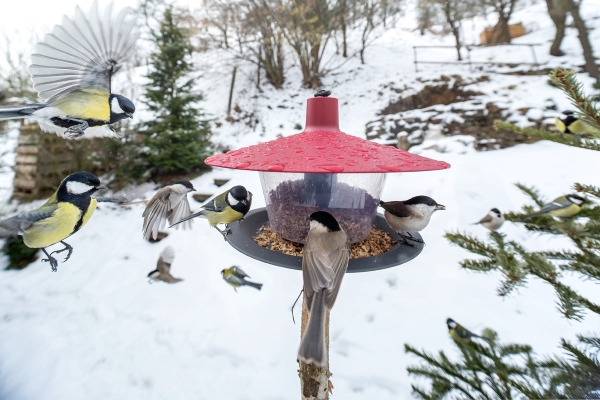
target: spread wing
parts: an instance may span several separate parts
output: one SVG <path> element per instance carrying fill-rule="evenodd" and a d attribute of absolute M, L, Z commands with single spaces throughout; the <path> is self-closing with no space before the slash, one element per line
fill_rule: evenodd
<path fill-rule="evenodd" d="M 169 199 L 171 194 L 171 188 L 167 186 L 158 191 L 151 199 L 143 213 L 144 220 L 143 227 L 143 232 L 144 236 L 147 240 L 151 237 L 156 240 L 159 230 L 164 229 L 166 222 L 172 211 Z"/>
<path fill-rule="evenodd" d="M 161 253 L 158 260 L 157 265 L 157 269 L 160 273 L 165 274 L 170 274 L 170 267 L 173 262 L 175 257 L 175 253 L 173 247 L 167 246 Z"/>
<path fill-rule="evenodd" d="M 131 201 L 126 196 L 122 194 L 117 194 L 119 195 L 109 196 L 95 197 L 96 201 L 99 202 L 109 202 L 119 204 L 125 204 Z"/>
<path fill-rule="evenodd" d="M 328 251 L 319 246 L 315 246 L 318 250 L 307 250 L 307 248 L 314 248 L 309 241 L 319 241 L 320 237 L 311 237 L 310 233 L 303 253 L 302 268 L 303 272 L 304 288 L 307 301 L 307 305 L 310 311 L 313 295 L 320 290 L 325 290 L 325 304 L 328 309 L 332 308 L 336 299 L 342 280 L 347 268 L 350 254 L 350 244 L 347 240 L 345 233 L 341 232 L 345 237 L 345 244 L 341 246 L 336 246 Z"/>
<path fill-rule="evenodd" d="M 112 75 L 118 71 L 123 63 L 131 54 L 139 34 L 130 8 L 125 8 L 114 17 L 112 3 L 105 9 L 103 15 L 99 12 L 97 2 L 94 2 L 87 16 L 77 6 L 73 19 L 65 16 L 61 25 L 57 25 L 51 33 L 46 35 L 43 42 L 38 43 L 29 68 L 35 88 L 40 98 L 50 103 L 76 89 L 97 89 L 110 93 Z"/>
<path fill-rule="evenodd" d="M 241 278 L 250 278 L 250 276 L 245 273 L 240 267 L 234 266 L 232 267 L 234 275 Z"/>
<path fill-rule="evenodd" d="M 168 216 L 168 220 L 171 225 L 175 224 L 175 223 L 180 221 L 184 218 L 189 216 L 192 214 L 188 200 L 188 199 L 186 194 L 177 205 L 173 208 L 173 212 Z M 177 230 L 181 225 L 184 230 L 191 228 L 193 220 L 189 220 L 185 221 L 180 224 L 176 225 Z"/>
<path fill-rule="evenodd" d="M 31 227 L 33 223 L 47 218 L 51 216 L 53 212 L 47 211 L 42 212 L 32 212 L 20 214 L 0 222 L 0 238 L 4 238 L 21 235 L 26 230 Z"/>

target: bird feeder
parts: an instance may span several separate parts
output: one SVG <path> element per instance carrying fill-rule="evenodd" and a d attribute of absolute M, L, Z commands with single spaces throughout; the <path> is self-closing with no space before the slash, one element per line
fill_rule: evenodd
<path fill-rule="evenodd" d="M 377 215 L 377 209 L 387 173 L 429 171 L 449 168 L 449 164 L 420 156 L 343 133 L 339 130 L 338 99 L 330 97 L 328 91 L 321 91 L 314 97 L 308 99 L 305 130 L 300 133 L 206 158 L 205 163 L 211 166 L 244 170 L 258 171 L 266 204 L 266 210 L 252 210 L 242 221 L 231 224 L 232 234 L 227 237 L 232 246 L 251 257 L 273 264 L 296 269 L 301 269 L 301 258 L 286 255 L 260 247 L 252 239 L 263 224 L 268 222 L 272 230 L 280 236 L 293 242 L 304 243 L 309 229 L 309 216 L 316 211 L 326 211 L 334 216 L 348 235 L 352 243 L 361 241 L 368 237 L 374 223 L 379 228 L 395 234 L 387 225 L 381 215 Z M 415 257 L 422 250 L 422 245 L 413 247 L 400 244 L 388 253 L 395 251 L 395 255 L 387 255 L 387 262 L 374 264 L 372 260 L 364 260 L 360 266 L 353 268 L 353 263 L 363 259 L 352 259 L 347 272 L 385 268 L 405 262 Z"/>

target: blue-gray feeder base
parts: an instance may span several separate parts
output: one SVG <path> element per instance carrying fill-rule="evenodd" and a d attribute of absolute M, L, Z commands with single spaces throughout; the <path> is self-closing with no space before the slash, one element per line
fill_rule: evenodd
<path fill-rule="evenodd" d="M 260 208 L 248 212 L 243 221 L 228 224 L 231 232 L 227 237 L 229 244 L 240 252 L 250 257 L 266 263 L 286 268 L 300 270 L 302 269 L 302 257 L 289 255 L 260 246 L 253 239 L 262 227 L 269 224 L 267 215 L 266 208 Z M 374 224 L 375 228 L 387 232 L 397 244 L 388 252 L 370 257 L 350 259 L 347 272 L 367 272 L 389 268 L 406 263 L 417 257 L 424 247 L 424 243 L 412 242 L 414 247 L 404 244 L 398 234 L 391 229 L 381 214 L 377 214 Z M 418 232 L 411 232 L 413 237 L 423 240 Z"/>

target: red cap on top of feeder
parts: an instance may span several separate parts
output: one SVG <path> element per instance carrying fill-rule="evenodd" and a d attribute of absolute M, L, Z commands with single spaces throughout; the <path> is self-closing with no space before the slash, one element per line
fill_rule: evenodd
<path fill-rule="evenodd" d="M 320 96 L 307 99 L 306 127 L 303 132 L 267 142 L 212 156 L 205 160 L 206 164 L 216 167 L 268 172 L 309 173 L 376 173 L 429 171 L 450 168 L 448 163 L 427 158 L 388 146 L 383 145 L 341 132 L 338 123 L 338 98 Z"/>

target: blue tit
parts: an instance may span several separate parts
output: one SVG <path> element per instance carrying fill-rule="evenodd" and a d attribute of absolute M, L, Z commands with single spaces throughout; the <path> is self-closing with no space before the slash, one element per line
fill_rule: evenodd
<path fill-rule="evenodd" d="M 501 212 L 496 208 L 492 208 L 489 213 L 478 222 L 471 224 L 475 225 L 479 224 L 493 232 L 498 230 L 503 224 L 505 220 Z"/>
<path fill-rule="evenodd" d="M 380 201 L 380 205 L 384 210 L 384 217 L 391 228 L 400 235 L 404 243 L 414 247 L 414 245 L 409 240 L 422 243 L 422 241 L 412 236 L 409 232 L 417 232 L 423 230 L 428 224 L 434 212 L 440 210 L 446 210 L 445 206 L 439 204 L 429 196 L 417 196 L 405 201 L 392 201 L 388 202 Z"/>
<path fill-rule="evenodd" d="M 236 266 L 231 267 L 223 270 L 221 272 L 223 279 L 237 291 L 237 288 L 241 286 L 249 286 L 261 291 L 263 284 L 252 282 L 245 279 L 250 278 L 242 269 Z"/>
<path fill-rule="evenodd" d="M 146 240 L 152 239 L 156 240 L 159 230 L 164 229 L 167 219 L 171 225 L 191 215 L 190 205 L 188 201 L 187 194 L 195 190 L 191 182 L 184 180 L 180 180 L 170 184 L 157 191 L 148 204 L 142 215 L 144 219 L 143 228 L 143 233 Z M 187 221 L 182 224 L 183 229 L 190 228 L 192 221 Z"/>
<path fill-rule="evenodd" d="M 181 281 L 184 279 L 173 277 L 170 272 L 171 266 L 174 260 L 175 256 L 175 252 L 172 246 L 167 246 L 161 253 L 158 260 L 157 264 L 156 269 L 150 272 L 147 276 L 150 280 L 149 281 L 150 284 L 153 280 L 158 281 L 162 281 L 168 283 L 176 283 Z"/>
<path fill-rule="evenodd" d="M 449 317 L 446 322 L 449 332 L 454 340 L 460 344 L 468 344 L 472 343 L 472 338 L 479 338 L 484 340 L 490 343 L 490 339 L 482 336 L 477 335 L 468 330 Z"/>
<path fill-rule="evenodd" d="M 42 260 L 50 263 L 53 271 L 57 270 L 58 263 L 52 254 L 68 251 L 65 261 L 70 258 L 73 248 L 68 244 L 64 240 L 80 230 L 89 220 L 95 211 L 98 202 L 114 202 L 109 198 L 105 197 L 97 198 L 91 197 L 96 191 L 106 189 L 97 177 L 90 173 L 84 172 L 76 172 L 65 178 L 61 183 L 57 191 L 49 198 L 45 204 L 38 208 L 29 212 L 20 214 L 0 222 L 0 238 L 22 235 L 24 244 L 29 247 L 42 249 L 47 258 Z M 45 248 L 60 242 L 66 247 L 48 254 Z"/>
<path fill-rule="evenodd" d="M 560 116 L 556 118 L 555 123 L 558 130 L 563 133 L 579 135 L 591 134 L 593 135 L 600 134 L 598 130 L 594 128 L 584 121 L 578 118 L 573 111 L 568 110 L 563 112 Z"/>
<path fill-rule="evenodd" d="M 229 231 L 222 231 L 216 226 L 219 224 L 227 224 L 241 220 L 246 214 L 250 210 L 252 198 L 252 193 L 246 190 L 246 188 L 238 185 L 222 193 L 214 198 L 209 200 L 202 206 L 202 210 L 185 218 L 174 224 L 170 227 L 199 216 L 208 219 L 210 226 L 215 228 L 222 234 L 225 240 Z"/>
<path fill-rule="evenodd" d="M 116 132 L 111 125 L 125 118 L 132 118 L 135 108 L 134 104 L 125 97 L 111 92 L 111 78 L 121 67 L 124 62 L 132 53 L 139 34 L 130 8 L 126 8 L 113 17 L 112 4 L 101 14 L 95 2 L 87 16 L 77 7 L 73 18 L 64 17 L 62 25 L 55 26 L 53 32 L 46 35 L 43 42 L 38 43 L 29 68 L 35 89 L 43 103 L 4 107 L 0 107 L 0 120 L 28 118 L 38 121 L 43 130 L 71 138 L 81 137 L 88 129 L 116 136 Z"/>
<path fill-rule="evenodd" d="M 569 194 L 558 197 L 550 203 L 545 205 L 537 212 L 528 215 L 522 218 L 522 222 L 537 216 L 548 214 L 556 217 L 569 218 L 578 214 L 581 210 L 581 205 L 587 201 L 584 198 L 576 194 Z"/>
<path fill-rule="evenodd" d="M 349 262 L 350 252 L 350 243 L 347 235 L 333 216 L 325 211 L 318 211 L 310 215 L 310 228 L 303 251 L 302 264 L 304 299 L 309 314 L 308 323 L 302 337 L 297 357 L 305 363 L 323 367 L 327 365 L 327 356 L 324 327 L 326 314 L 326 310 L 331 310 L 334 304 Z"/>

